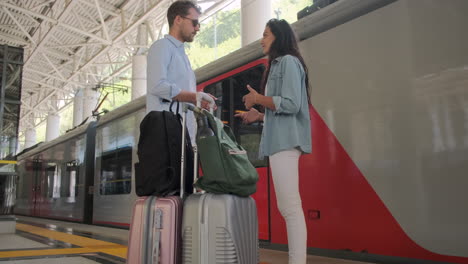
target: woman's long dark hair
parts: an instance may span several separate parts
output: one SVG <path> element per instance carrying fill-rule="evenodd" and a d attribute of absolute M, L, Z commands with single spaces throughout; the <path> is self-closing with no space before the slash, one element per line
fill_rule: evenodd
<path fill-rule="evenodd" d="M 268 27 L 272 33 L 275 37 L 275 39 L 271 45 L 268 56 L 269 56 L 267 69 L 264 73 L 262 82 L 261 87 L 261 91 L 264 95 L 268 76 L 269 74 L 272 61 L 278 57 L 286 55 L 291 55 L 297 57 L 302 65 L 305 72 L 305 80 L 308 102 L 311 103 L 310 98 L 309 92 L 308 69 L 305 63 L 303 58 L 300 53 L 298 46 L 298 42 L 295 34 L 288 22 L 283 19 L 280 20 L 276 19 L 272 19 L 267 22 L 266 27 Z"/>

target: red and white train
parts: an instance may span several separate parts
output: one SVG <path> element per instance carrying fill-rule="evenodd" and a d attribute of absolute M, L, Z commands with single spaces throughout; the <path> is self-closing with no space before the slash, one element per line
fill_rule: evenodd
<path fill-rule="evenodd" d="M 300 47 L 310 72 L 312 106 L 310 110 L 312 121 L 313 153 L 300 157 L 300 187 L 308 231 L 308 246 L 311 253 L 387 263 L 468 263 L 468 61 L 468 0 L 341 0 L 292 24 L 300 38 Z M 139 133 L 138 127 L 145 113 L 145 98 L 142 97 L 105 115 L 98 121 L 76 129 L 59 138 L 22 153 L 18 158 L 19 183 L 15 213 L 19 214 L 105 225 L 128 227 L 135 194 L 133 164 L 137 161 L 136 149 Z M 257 160 L 257 152 L 262 128 L 260 124 L 243 125 L 233 116 L 237 110 L 245 110 L 240 98 L 246 93 L 246 83 L 258 89 L 266 61 L 258 41 L 197 70 L 198 88 L 219 97 L 217 115 L 231 126 L 238 140 L 247 150 L 260 175 L 257 192 L 254 196 L 258 206 L 260 238 L 264 247 L 285 248 L 287 241 L 285 226 L 275 203 L 275 195 L 266 160 Z"/>

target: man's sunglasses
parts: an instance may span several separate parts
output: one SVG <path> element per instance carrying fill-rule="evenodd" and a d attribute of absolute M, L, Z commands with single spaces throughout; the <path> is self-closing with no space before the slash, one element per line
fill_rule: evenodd
<path fill-rule="evenodd" d="M 181 16 L 182 18 L 191 20 L 193 27 L 201 26 L 200 25 L 199 20 L 197 19 L 192 19 L 187 17 Z"/>

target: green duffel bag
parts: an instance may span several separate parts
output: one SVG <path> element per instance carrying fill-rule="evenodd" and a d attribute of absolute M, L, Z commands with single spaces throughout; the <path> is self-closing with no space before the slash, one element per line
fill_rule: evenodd
<path fill-rule="evenodd" d="M 258 174 L 255 168 L 251 163 L 248 158 L 246 150 L 237 142 L 231 129 L 207 111 L 203 109 L 202 114 L 196 113 L 199 125 L 196 141 L 200 158 L 203 175 L 196 181 L 195 186 L 208 192 L 219 194 L 232 194 L 240 196 L 248 196 L 256 192 L 256 184 L 258 180 Z M 200 136 L 200 132 L 208 127 L 200 127 L 200 124 L 206 123 L 206 117 L 210 128 L 215 134 Z"/>

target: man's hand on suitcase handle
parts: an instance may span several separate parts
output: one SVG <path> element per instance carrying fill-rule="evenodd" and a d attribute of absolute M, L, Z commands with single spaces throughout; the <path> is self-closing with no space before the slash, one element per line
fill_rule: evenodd
<path fill-rule="evenodd" d="M 202 92 L 197 92 L 196 95 L 197 106 L 200 106 L 205 109 L 210 110 L 211 108 L 214 110 L 218 109 L 217 108 L 215 101 L 217 98 L 210 94 Z M 200 105 L 198 104 L 200 101 Z"/>

